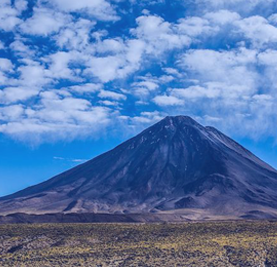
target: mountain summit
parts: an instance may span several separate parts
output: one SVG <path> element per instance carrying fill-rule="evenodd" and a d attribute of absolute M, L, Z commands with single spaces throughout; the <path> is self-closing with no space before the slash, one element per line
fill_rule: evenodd
<path fill-rule="evenodd" d="M 144 214 L 183 214 L 184 218 L 201 219 L 222 216 L 249 218 L 253 216 L 275 217 L 277 213 L 277 171 L 258 158 L 240 145 L 213 127 L 204 127 L 191 118 L 184 116 L 166 117 L 166 118 L 112 150 L 40 184 L 0 199 L 0 213 L 5 214 L 20 212 L 37 214 L 54 213 L 73 213 Z"/>

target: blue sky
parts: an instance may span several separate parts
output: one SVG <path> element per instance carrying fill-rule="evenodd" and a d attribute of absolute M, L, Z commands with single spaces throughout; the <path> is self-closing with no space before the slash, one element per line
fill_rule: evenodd
<path fill-rule="evenodd" d="M 1 0 L 0 5 L 0 195 L 4 195 L 37 183 L 95 156 L 111 148 L 167 115 L 188 115 L 205 125 L 213 125 L 238 141 L 276 168 L 277 114 L 276 110 L 277 72 L 277 8 L 275 0 L 178 0 L 174 1 L 158 0 L 148 1 L 126 0 L 28 0 Z"/>

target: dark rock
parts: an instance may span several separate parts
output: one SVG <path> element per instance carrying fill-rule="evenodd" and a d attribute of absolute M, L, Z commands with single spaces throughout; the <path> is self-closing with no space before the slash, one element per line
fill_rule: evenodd
<path fill-rule="evenodd" d="M 271 167 L 234 141 L 214 128 L 202 126 L 192 119 L 184 116 L 168 117 L 112 150 L 55 177 L 45 182 L 0 199 L 0 214 L 21 213 L 37 214 L 56 213 L 86 213 L 125 214 L 157 214 L 161 211 L 196 209 L 203 211 L 203 218 L 212 218 L 211 216 L 224 215 L 249 218 L 254 216 L 248 211 L 257 210 L 274 217 L 277 206 L 277 171 Z"/>

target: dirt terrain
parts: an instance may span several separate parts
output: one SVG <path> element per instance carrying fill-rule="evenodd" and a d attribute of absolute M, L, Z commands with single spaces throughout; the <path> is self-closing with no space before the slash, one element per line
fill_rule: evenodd
<path fill-rule="evenodd" d="M 199 267 L 216 266 L 229 267 L 234 266 L 253 267 L 263 266 L 270 267 L 277 266 L 277 222 L 248 222 L 207 222 L 203 223 L 161 224 L 42 224 L 0 225 L 0 266 L 6 267 L 29 266 L 35 267 L 48 266 L 137 266 L 195 266 Z"/>

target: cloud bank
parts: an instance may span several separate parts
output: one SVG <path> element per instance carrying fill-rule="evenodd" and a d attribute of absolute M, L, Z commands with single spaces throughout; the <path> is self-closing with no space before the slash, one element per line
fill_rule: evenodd
<path fill-rule="evenodd" d="M 22 0 L 3 0 L 0 4 L 0 134 L 21 140 L 40 143 L 98 136 L 105 130 L 127 129 L 131 131 L 148 125 L 167 115 L 183 114 L 192 116 L 205 124 L 211 124 L 231 134 L 253 138 L 273 137 L 277 140 L 276 124 L 277 120 L 276 106 L 277 36 L 277 9 L 272 1 L 251 0 L 247 2 L 240 0 L 195 0 L 190 6 L 184 1 L 177 1 L 169 3 L 165 1 L 138 1 L 40 0 L 29 2 Z"/>

